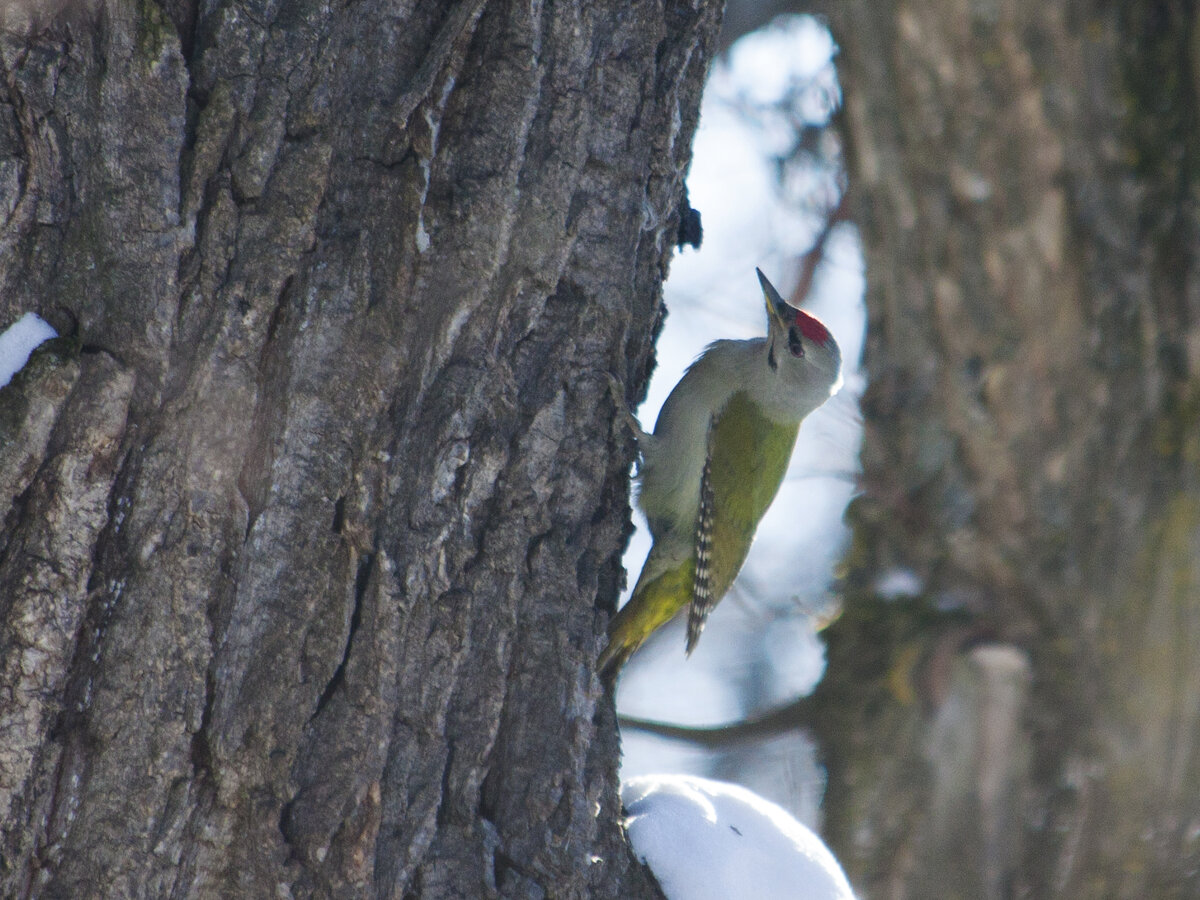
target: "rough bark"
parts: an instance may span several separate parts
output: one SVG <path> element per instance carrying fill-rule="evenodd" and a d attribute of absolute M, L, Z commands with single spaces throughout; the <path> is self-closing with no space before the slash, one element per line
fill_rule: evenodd
<path fill-rule="evenodd" d="M 719 20 L 719 3 L 314 2 L 155 3 L 143 0 L 9 14 L 0 43 L 0 324 L 33 309 L 61 331 L 0 396 L 0 851 L 0 894 L 17 897 L 655 896 L 657 889 L 631 860 L 619 827 L 613 710 L 592 669 L 616 597 L 627 517 L 628 440 L 614 427 L 607 371 L 644 383 L 702 84 Z"/>
<path fill-rule="evenodd" d="M 825 831 L 866 897 L 1188 897 L 1200 895 L 1200 271 L 1199 19 L 1191 5 L 1178 3 L 856 2 L 830 5 L 844 91 L 852 186 L 867 256 L 869 321 L 862 496 L 850 510 L 854 531 L 844 617 L 829 630 L 829 667 L 813 710 L 829 769 Z M 916 597 L 883 599 L 897 569 L 919 576 Z"/>

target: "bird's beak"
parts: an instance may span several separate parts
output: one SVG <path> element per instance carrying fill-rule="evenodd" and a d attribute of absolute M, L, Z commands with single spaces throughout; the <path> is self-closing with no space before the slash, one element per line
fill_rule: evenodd
<path fill-rule="evenodd" d="M 796 318 L 796 311 L 788 304 L 760 270 L 755 268 L 763 291 L 769 319 L 772 323 L 786 331 Z"/>

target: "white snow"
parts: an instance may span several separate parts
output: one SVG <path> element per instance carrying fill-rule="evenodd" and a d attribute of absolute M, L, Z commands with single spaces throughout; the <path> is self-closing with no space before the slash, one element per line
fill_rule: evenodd
<path fill-rule="evenodd" d="M 628 814 L 625 824 L 634 852 L 649 866 L 669 900 L 842 900 L 853 900 L 853 892 L 839 863 L 817 835 L 776 805 L 741 786 L 688 775 L 655 775 L 631 779 L 623 784 L 622 799 Z"/>
<path fill-rule="evenodd" d="M 919 597 L 924 590 L 924 582 L 917 573 L 906 567 L 895 567 L 881 573 L 875 580 L 874 589 L 875 593 L 886 600 L 895 600 L 908 597 Z"/>
<path fill-rule="evenodd" d="M 43 342 L 57 336 L 55 329 L 35 314 L 28 311 L 0 335 L 0 387 L 7 385 L 12 378 L 26 363 L 33 350 Z"/>

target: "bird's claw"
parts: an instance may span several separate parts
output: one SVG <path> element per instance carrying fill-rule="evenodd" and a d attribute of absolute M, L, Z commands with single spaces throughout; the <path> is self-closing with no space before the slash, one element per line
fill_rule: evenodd
<path fill-rule="evenodd" d="M 627 406 L 625 396 L 625 388 L 612 372 L 604 371 L 608 382 L 609 392 L 616 410 L 616 416 L 624 426 L 631 431 L 635 439 L 640 445 L 646 440 L 648 436 L 637 419 Z"/>

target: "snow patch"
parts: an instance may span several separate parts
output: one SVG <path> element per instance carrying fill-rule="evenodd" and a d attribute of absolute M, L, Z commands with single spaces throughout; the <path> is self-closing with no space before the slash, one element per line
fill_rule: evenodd
<path fill-rule="evenodd" d="M 0 388 L 8 384 L 16 373 L 25 365 L 34 349 L 45 341 L 58 336 L 55 329 L 34 313 L 27 312 L 0 335 Z"/>
<path fill-rule="evenodd" d="M 876 578 L 874 586 L 875 593 L 886 600 L 895 600 L 913 597 L 919 597 L 924 591 L 924 582 L 917 573 L 907 567 L 896 567 L 885 571 Z"/>
<path fill-rule="evenodd" d="M 739 897 L 772 900 L 853 900 L 853 892 L 839 863 L 818 836 L 777 805 L 740 786 L 687 775 L 658 775 L 631 779 L 623 784 L 622 799 L 628 814 L 625 824 L 634 852 L 650 867 L 669 900 L 726 900 Z"/>

